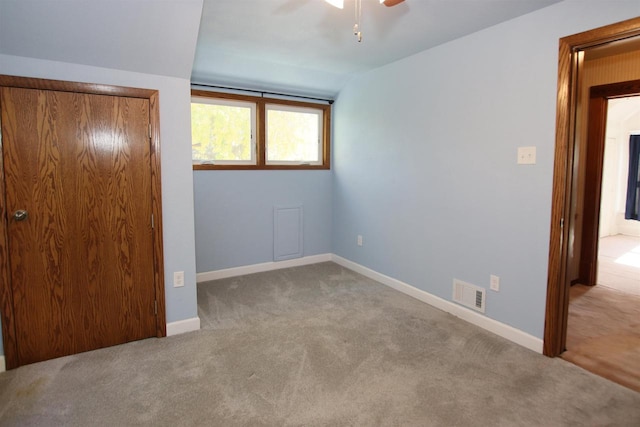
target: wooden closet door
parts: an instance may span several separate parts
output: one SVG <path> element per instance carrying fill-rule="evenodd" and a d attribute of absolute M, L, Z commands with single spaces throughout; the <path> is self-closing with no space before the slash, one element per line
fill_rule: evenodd
<path fill-rule="evenodd" d="M 149 101 L 145 99 L 55 91 L 4 87 L 0 94 L 3 153 L 7 214 L 10 275 L 19 365 L 155 336 L 156 328 L 151 201 L 151 178 L 149 124 Z"/>

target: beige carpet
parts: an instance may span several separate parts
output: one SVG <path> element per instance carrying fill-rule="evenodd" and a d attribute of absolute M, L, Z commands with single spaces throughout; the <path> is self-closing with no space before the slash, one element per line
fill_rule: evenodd
<path fill-rule="evenodd" d="M 203 330 L 163 339 L 150 339 L 30 365 L 0 374 L 0 425 L 5 426 L 356 426 L 640 426 L 640 394 L 590 373 L 559 358 L 552 359 L 539 355 L 332 263 L 325 263 L 204 283 L 198 286 L 199 313 Z"/>

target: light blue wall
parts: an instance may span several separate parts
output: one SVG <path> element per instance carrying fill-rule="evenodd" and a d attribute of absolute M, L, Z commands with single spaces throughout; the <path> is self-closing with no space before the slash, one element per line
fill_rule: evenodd
<path fill-rule="evenodd" d="M 566 1 L 397 62 L 355 78 L 341 92 L 335 106 L 334 122 L 333 253 L 451 301 L 453 277 L 488 288 L 490 273 L 501 277 L 500 293 L 487 291 L 486 315 L 541 338 L 544 324 L 555 126 L 558 38 L 640 15 L 640 2 L 635 1 Z M 516 151 L 518 146 L 537 146 L 537 165 L 528 166 L 516 165 Z M 357 234 L 363 235 L 364 246 L 356 246 Z"/>
<path fill-rule="evenodd" d="M 502 276 L 501 293 L 488 293 L 487 315 L 541 338 L 543 330 L 554 137 L 557 49 L 559 37 L 640 15 L 640 4 L 636 1 L 579 1 L 571 0 L 438 47 L 358 77 L 345 87 L 334 107 L 334 162 L 332 171 L 191 171 L 189 80 L 0 55 L 0 73 L 7 74 L 160 89 L 165 276 L 168 323 L 197 316 L 195 271 L 208 271 L 272 261 L 272 209 L 274 205 L 304 204 L 304 255 L 332 252 L 450 300 L 452 280 L 453 276 L 488 288 L 489 273 Z M 516 146 L 538 146 L 538 165 L 516 166 Z M 172 288 L 172 271 L 185 271 L 185 288 Z M 356 247 L 356 234 L 364 235 L 364 247 Z M 194 190 L 195 196 L 196 240 L 194 236 Z"/>
<path fill-rule="evenodd" d="M 195 218 L 196 240 L 196 263 L 198 273 L 273 261 L 273 206 L 303 205 L 304 213 L 304 256 L 331 253 L 332 183 L 331 171 L 320 170 L 294 171 L 269 170 L 265 171 L 194 171 Z"/>
<path fill-rule="evenodd" d="M 193 180 L 191 164 L 190 127 L 190 83 L 188 79 L 184 79 L 129 72 L 72 64 L 10 56 L 0 54 L 0 74 L 106 84 L 159 90 L 160 120 L 162 191 L 166 313 L 167 323 L 197 317 L 193 196 Z M 185 271 L 185 287 L 175 289 L 172 285 L 174 271 Z"/>

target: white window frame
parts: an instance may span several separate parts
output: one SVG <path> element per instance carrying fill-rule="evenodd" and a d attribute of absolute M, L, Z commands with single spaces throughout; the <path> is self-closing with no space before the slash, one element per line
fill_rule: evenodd
<path fill-rule="evenodd" d="M 323 150 L 324 128 L 323 124 L 324 118 L 324 110 L 319 108 L 293 106 L 273 103 L 269 103 L 265 105 L 265 126 L 266 130 L 265 141 L 265 165 L 323 165 Z M 270 161 L 267 157 L 268 153 L 269 142 L 268 138 L 269 132 L 269 125 L 268 114 L 270 110 L 277 111 L 282 111 L 298 113 L 314 114 L 317 116 L 318 134 L 318 138 L 316 142 L 317 148 L 317 161 L 301 161 L 297 160 L 291 161 L 279 160 L 275 161 L 275 160 Z"/>
<path fill-rule="evenodd" d="M 256 141 L 257 106 L 255 102 L 229 99 L 195 96 L 191 96 L 191 103 L 227 106 L 232 107 L 241 107 L 250 109 L 250 124 L 251 128 L 250 147 L 251 158 L 248 160 L 199 160 L 191 159 L 194 165 L 257 165 L 256 146 L 257 146 Z"/>

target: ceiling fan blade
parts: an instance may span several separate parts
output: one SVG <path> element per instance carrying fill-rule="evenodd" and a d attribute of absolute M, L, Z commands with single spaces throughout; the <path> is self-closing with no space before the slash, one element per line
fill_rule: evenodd
<path fill-rule="evenodd" d="M 381 2 L 386 6 L 389 7 L 395 6 L 405 1 L 403 0 L 385 0 Z"/>

